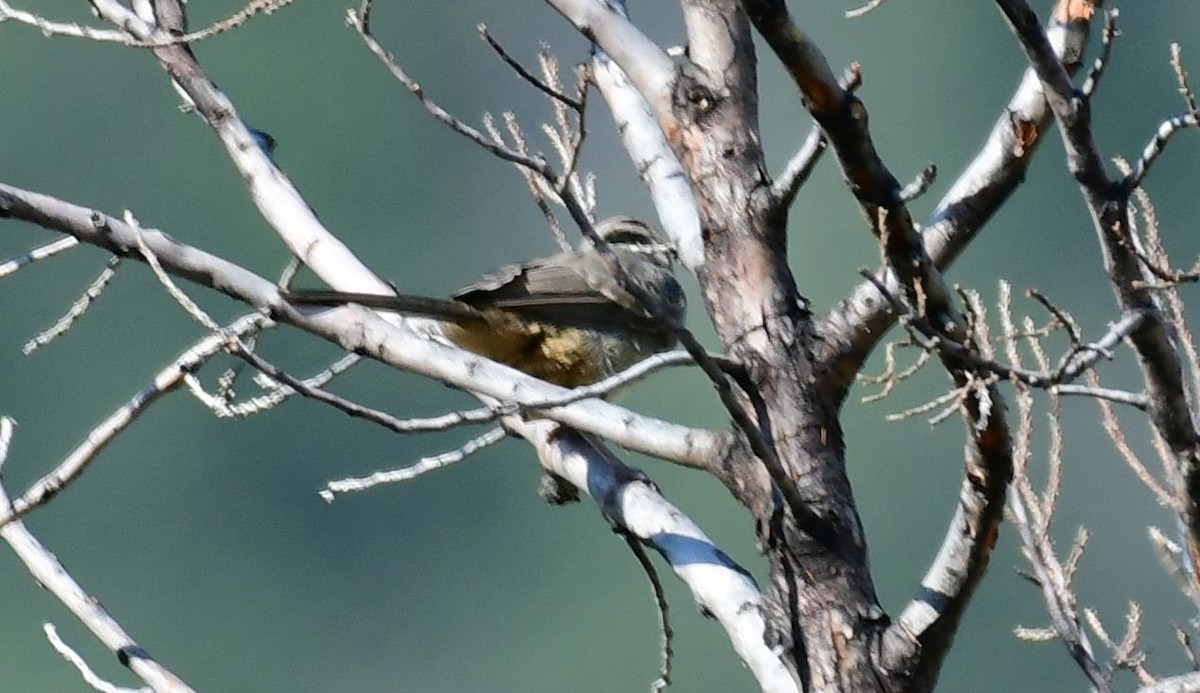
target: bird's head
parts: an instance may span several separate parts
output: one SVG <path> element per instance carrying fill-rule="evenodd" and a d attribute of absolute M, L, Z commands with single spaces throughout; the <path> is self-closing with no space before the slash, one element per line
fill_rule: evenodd
<path fill-rule="evenodd" d="M 635 218 L 623 215 L 610 217 L 596 223 L 594 227 L 598 235 L 611 245 L 621 247 L 627 250 L 644 254 L 653 261 L 667 266 L 673 261 L 675 254 L 673 248 L 662 240 L 651 226 Z"/>

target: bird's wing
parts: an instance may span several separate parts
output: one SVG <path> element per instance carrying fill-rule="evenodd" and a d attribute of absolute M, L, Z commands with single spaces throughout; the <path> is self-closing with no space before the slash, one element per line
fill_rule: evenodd
<path fill-rule="evenodd" d="M 591 303 L 600 298 L 577 269 L 578 253 L 563 253 L 522 264 L 506 266 L 484 276 L 474 283 L 455 292 L 453 298 L 478 308 L 501 307 L 515 309 L 525 306 L 537 306 L 582 300 Z"/>
<path fill-rule="evenodd" d="M 630 323 L 641 317 L 624 306 L 604 284 L 615 284 L 597 257 L 574 252 L 539 259 L 525 264 L 504 267 L 455 293 L 453 298 L 482 311 L 491 308 L 504 310 L 526 318 L 563 326 L 575 325 L 585 327 L 606 322 Z"/>

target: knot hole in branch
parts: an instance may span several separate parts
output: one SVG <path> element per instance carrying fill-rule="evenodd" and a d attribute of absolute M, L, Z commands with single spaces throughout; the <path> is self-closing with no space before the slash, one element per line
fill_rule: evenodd
<path fill-rule="evenodd" d="M 677 110 L 686 114 L 689 120 L 696 123 L 702 123 L 716 108 L 720 100 L 712 89 L 703 84 L 693 77 L 684 76 L 680 81 L 676 95 L 675 104 Z"/>

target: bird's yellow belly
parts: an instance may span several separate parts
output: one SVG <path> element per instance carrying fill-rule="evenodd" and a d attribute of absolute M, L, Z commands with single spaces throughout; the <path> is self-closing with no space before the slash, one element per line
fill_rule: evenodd
<path fill-rule="evenodd" d="M 636 338 L 632 339 L 603 331 L 548 325 L 540 323 L 511 321 L 487 326 L 448 325 L 445 331 L 447 338 L 460 347 L 512 367 L 540 379 L 566 387 L 576 387 L 600 381 L 651 355 L 655 350 Z"/>

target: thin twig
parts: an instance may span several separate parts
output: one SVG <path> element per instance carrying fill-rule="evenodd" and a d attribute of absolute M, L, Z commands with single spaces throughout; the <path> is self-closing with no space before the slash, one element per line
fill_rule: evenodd
<path fill-rule="evenodd" d="M 847 19 L 854 19 L 859 18 L 878 8 L 884 4 L 887 0 L 870 0 L 864 5 L 859 7 L 845 12 L 844 15 Z"/>
<path fill-rule="evenodd" d="M 1102 49 L 1101 54 L 1097 57 L 1082 84 L 1080 91 L 1087 99 L 1094 94 L 1107 67 L 1110 62 L 1115 40 L 1120 34 L 1115 23 L 1120 13 L 1118 9 L 1114 8 L 1104 12 L 1104 24 L 1101 34 Z"/>
<path fill-rule="evenodd" d="M 480 23 L 476 26 L 480 36 L 497 54 L 511 68 L 523 79 L 552 99 L 560 101 L 579 113 L 585 109 L 582 102 L 571 98 L 560 90 L 552 88 L 530 72 L 507 52 L 505 48 L 492 36 L 485 24 Z"/>
<path fill-rule="evenodd" d="M 866 269 L 860 272 L 891 304 L 916 342 L 922 347 L 963 360 L 965 364 L 977 370 L 988 371 L 1003 378 L 1020 382 L 1042 389 L 1072 382 L 1102 358 L 1111 358 L 1113 348 L 1141 326 L 1147 319 L 1146 312 L 1139 310 L 1132 311 L 1110 326 L 1109 330 L 1102 338 L 1071 353 L 1058 368 L 1050 370 L 1029 370 L 985 358 L 978 352 L 962 344 L 953 336 L 944 334 L 927 318 L 912 313 L 907 305 L 891 294 L 883 283 Z"/>
<path fill-rule="evenodd" d="M 251 0 L 246 6 L 226 19 L 216 22 L 205 29 L 176 36 L 147 41 L 138 41 L 126 40 L 127 44 L 135 47 L 148 48 L 159 48 L 175 45 L 195 43 L 229 31 L 242 25 L 257 15 L 269 15 L 293 3 L 296 0 Z"/>
<path fill-rule="evenodd" d="M 524 166 L 539 172 L 548 171 L 548 165 L 544 159 L 525 155 L 492 141 L 476 129 L 460 121 L 429 98 L 419 84 L 410 77 L 371 34 L 369 21 L 372 4 L 371 0 L 364 0 L 358 11 L 351 9 L 346 11 L 348 24 L 355 29 L 369 49 L 384 65 L 394 78 L 411 93 L 431 116 L 501 159 Z"/>
<path fill-rule="evenodd" d="M 1062 431 L 1062 415 L 1061 398 L 1051 389 L 1049 395 L 1049 410 L 1047 414 L 1049 442 L 1048 450 L 1046 454 L 1047 467 L 1045 487 L 1041 495 L 1040 511 L 1043 521 L 1038 539 L 1039 543 L 1050 543 L 1049 529 L 1056 511 L 1061 490 L 1063 470 L 1062 466 L 1064 439 Z M 1050 361 L 1040 340 L 1032 336 L 1025 339 L 1041 370 L 1048 370 Z M 1033 320 L 1027 316 L 1024 320 L 1025 332 L 1033 332 Z M 1064 568 L 1062 581 L 1064 585 L 1070 582 L 1070 574 Z"/>
<path fill-rule="evenodd" d="M 1149 407 L 1149 398 L 1144 392 L 1138 393 L 1108 388 L 1103 388 L 1074 384 L 1052 386 L 1049 391 L 1056 394 L 1070 396 L 1085 396 L 1131 406 L 1144 411 Z"/>
<path fill-rule="evenodd" d="M 242 344 L 236 343 L 231 346 L 231 354 L 243 360 L 257 370 L 301 395 L 333 407 L 355 418 L 360 418 L 398 433 L 410 433 L 446 430 L 457 425 L 484 423 L 495 420 L 498 416 L 491 408 L 482 408 L 423 419 L 401 419 L 379 410 L 364 406 L 326 391 L 277 367 L 251 351 Z"/>
<path fill-rule="evenodd" d="M 673 351 L 653 355 L 616 374 L 593 384 L 572 389 L 560 396 L 499 403 L 495 405 L 453 412 L 433 417 L 400 419 L 382 411 L 366 407 L 324 391 L 319 387 L 330 378 L 323 377 L 321 382 L 315 382 L 320 375 L 302 380 L 273 365 L 238 343 L 231 347 L 231 353 L 272 379 L 301 395 L 331 406 L 353 417 L 370 421 L 398 433 L 413 433 L 445 430 L 459 425 L 488 423 L 513 414 L 531 414 L 572 404 L 586 399 L 606 397 L 615 391 L 631 385 L 664 368 L 694 364 L 694 359 L 684 351 Z M 721 357 L 724 367 L 732 370 L 738 368 Z"/>
<path fill-rule="evenodd" d="M 298 393 L 296 389 L 281 382 L 281 378 L 274 378 L 264 373 L 257 379 L 259 386 L 268 389 L 268 393 L 250 398 L 241 402 L 231 402 L 231 393 L 224 383 L 215 395 L 208 393 L 194 375 L 187 376 L 186 382 L 192 394 L 217 416 L 223 418 L 240 418 L 250 416 L 271 409 Z M 351 367 L 361 361 L 362 357 L 353 353 L 344 355 L 325 369 L 300 381 L 305 386 L 312 388 L 320 388 Z M 252 351 L 245 342 L 238 342 L 238 347 L 232 353 L 236 356 L 243 346 Z"/>
<path fill-rule="evenodd" d="M 36 27 L 44 35 L 50 37 L 59 36 L 81 38 L 104 42 L 128 43 L 129 37 L 125 32 L 116 30 L 98 29 L 74 23 L 62 22 L 53 22 L 33 13 L 17 10 L 4 0 L 0 0 L 0 23 L 10 20 Z"/>
<path fill-rule="evenodd" d="M 23 345 L 22 352 L 27 356 L 67 332 L 98 298 L 110 281 L 114 278 L 121 259 L 113 255 L 106 263 L 105 267 L 100 273 L 88 286 L 80 297 L 56 323 Z"/>
<path fill-rule="evenodd" d="M 527 167 L 520 165 L 514 165 L 524 181 L 531 196 L 546 222 L 560 250 L 567 252 L 573 248 L 567 239 L 556 216 L 550 206 L 549 196 L 552 192 L 544 183 L 544 179 Z M 497 126 L 491 113 L 485 112 L 482 119 L 485 128 L 495 143 L 502 146 L 507 146 L 505 138 Z M 506 122 L 518 151 L 527 155 L 526 144 L 518 128 L 514 134 L 513 129 L 516 125 L 515 120 L 509 123 L 506 117 Z M 556 194 L 555 203 L 559 201 Z"/>
<path fill-rule="evenodd" d="M 426 473 L 457 463 L 472 454 L 504 439 L 506 433 L 502 427 L 496 427 L 469 441 L 458 448 L 438 455 L 420 459 L 413 465 L 400 469 L 376 472 L 366 477 L 354 478 L 347 478 L 329 482 L 319 494 L 326 502 L 332 503 L 338 495 L 365 491 L 380 485 L 403 482 L 420 476 Z"/>
<path fill-rule="evenodd" d="M 31 250 L 4 262 L 0 262 L 0 278 L 7 276 L 28 265 L 41 260 L 53 257 L 78 245 L 78 239 L 68 236 Z"/>
<path fill-rule="evenodd" d="M 1029 462 L 1033 429 L 1032 410 L 1033 400 L 1028 388 L 1018 382 L 1017 399 L 1019 425 L 1015 441 L 1013 486 L 1014 492 L 1008 495 L 1009 521 L 1016 527 L 1022 543 L 1022 551 L 1031 567 L 1033 582 L 1039 588 L 1051 622 L 1051 629 L 1018 629 L 1018 636 L 1051 633 L 1063 642 L 1086 675 L 1096 691 L 1108 693 L 1113 689 L 1096 659 L 1086 634 L 1081 627 L 1071 580 L 1082 556 L 1087 534 L 1081 532 L 1065 563 L 1057 558 L 1050 535 L 1050 526 L 1062 474 L 1060 443 L 1053 444 L 1049 456 L 1047 489 L 1042 497 L 1035 491 L 1029 476 Z M 1022 366 L 1010 309 L 1006 287 L 1002 292 L 1000 317 L 1008 358 L 1016 368 Z M 1052 437 L 1061 441 L 1061 416 L 1051 415 L 1048 419 Z M 1028 337 L 1027 342 L 1043 365 L 1049 361 L 1036 338 Z"/>
<path fill-rule="evenodd" d="M 1170 118 L 1162 122 L 1149 142 L 1144 148 L 1142 153 L 1130 173 L 1120 184 L 1127 190 L 1132 190 L 1141 185 L 1153 165 L 1164 151 L 1169 140 L 1178 132 L 1183 129 L 1200 127 L 1200 115 L 1196 112 L 1191 112 L 1186 114 Z"/>
<path fill-rule="evenodd" d="M 773 187 L 773 191 L 781 206 L 786 207 L 791 205 L 799 191 L 807 181 L 815 169 L 828 145 L 828 141 L 820 127 L 814 124 L 800 147 L 788 162 L 784 170 L 778 177 Z"/>
<path fill-rule="evenodd" d="M 651 693 L 659 693 L 671 685 L 671 673 L 673 653 L 673 639 L 674 635 L 669 616 L 669 605 L 667 601 L 664 588 L 658 573 L 638 538 L 628 531 L 618 530 L 638 562 L 651 585 L 657 612 L 661 637 L 661 658 L 659 677 L 651 685 Z"/>
<path fill-rule="evenodd" d="M 105 680 L 95 673 L 83 658 L 75 650 L 65 643 L 58 634 L 57 629 L 52 623 L 44 623 L 43 629 L 48 641 L 52 648 L 78 671 L 86 684 L 100 693 L 152 693 L 152 689 L 148 687 L 135 689 L 118 686 Z"/>
<path fill-rule="evenodd" d="M 1126 439 L 1118 417 L 1108 398 L 1097 397 L 1096 401 L 1102 414 L 1102 423 L 1106 433 L 1121 457 L 1143 484 L 1152 491 L 1160 504 L 1177 511 L 1181 509 L 1179 501 L 1147 469 Z M 1088 374 L 1089 386 L 1099 389 L 1099 378 L 1094 372 Z"/>
<path fill-rule="evenodd" d="M 902 201 L 907 203 L 915 200 L 926 193 L 936 180 L 937 174 L 937 168 L 935 164 L 931 163 L 925 166 L 912 181 L 900 190 L 899 196 Z"/>
<path fill-rule="evenodd" d="M 799 191 L 810 176 L 828 145 L 828 139 L 819 124 L 814 123 L 800 148 L 789 161 L 772 186 L 772 193 L 777 205 L 783 209 L 790 207 Z M 854 92 L 862 84 L 862 73 L 858 64 L 852 64 L 843 74 L 839 82 L 843 88 L 849 92 Z"/>
<path fill-rule="evenodd" d="M 1036 289 L 1028 289 L 1025 294 L 1032 298 L 1042 305 L 1059 323 L 1067 331 L 1073 350 L 1080 350 L 1084 347 L 1080 331 L 1076 322 L 1070 314 L 1054 305 L 1046 296 Z"/>
<path fill-rule="evenodd" d="M 1170 47 L 1172 68 L 1177 80 L 1178 90 L 1186 105 L 1188 112 L 1193 113 L 1198 113 L 1197 100 L 1195 94 L 1190 86 L 1188 74 L 1182 63 L 1182 49 L 1178 43 L 1172 43 Z"/>
<path fill-rule="evenodd" d="M 1161 565 L 1183 595 L 1195 606 L 1200 607 L 1200 590 L 1189 566 L 1190 558 L 1179 543 L 1169 538 L 1165 532 L 1158 527 L 1150 526 L 1148 530 L 1148 538 L 1152 548 Z"/>
<path fill-rule="evenodd" d="M 152 270 L 159 281 L 182 308 L 186 313 L 211 332 L 220 332 L 221 328 L 219 324 L 193 301 L 174 281 L 162 266 L 157 257 L 147 244 L 141 226 L 130 211 L 126 210 L 124 214 L 124 220 L 134 232 L 137 240 L 139 249 L 147 264 Z"/>
<path fill-rule="evenodd" d="M 918 354 L 913 363 L 901 370 L 897 370 L 895 353 L 898 348 L 916 346 L 914 341 L 909 337 L 902 341 L 895 341 L 887 343 L 884 350 L 885 367 L 883 372 L 875 376 L 859 375 L 859 381 L 866 386 L 882 384 L 882 388 L 878 392 L 861 397 L 861 402 L 865 404 L 879 401 L 887 397 L 898 384 L 912 377 L 922 369 L 932 358 L 933 352 L 926 349 L 919 349 Z"/>
<path fill-rule="evenodd" d="M 1136 693 L 1194 693 L 1200 689 L 1200 673 L 1194 672 L 1163 679 L 1137 689 Z"/>

